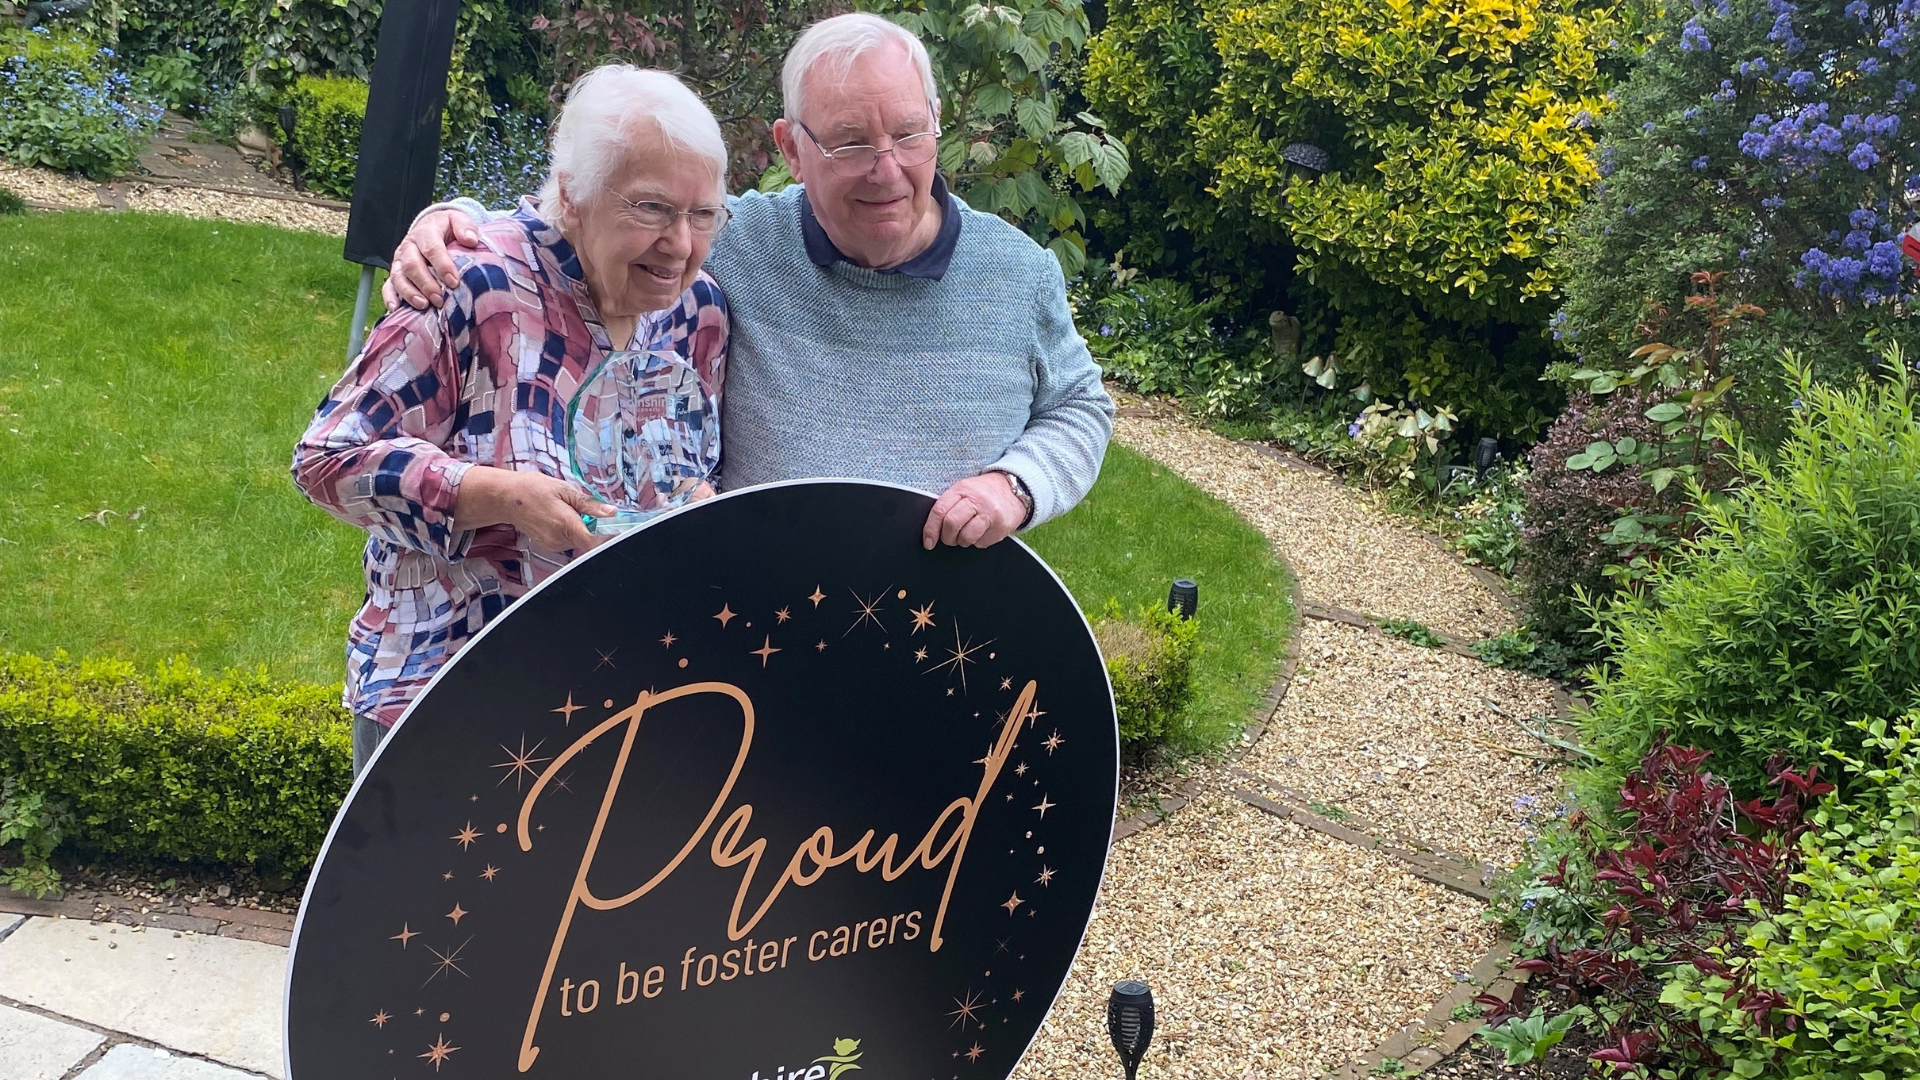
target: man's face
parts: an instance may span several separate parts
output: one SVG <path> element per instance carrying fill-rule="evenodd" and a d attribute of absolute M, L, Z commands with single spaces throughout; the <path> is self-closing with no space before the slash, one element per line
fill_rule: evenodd
<path fill-rule="evenodd" d="M 827 234 L 840 251 L 864 267 L 885 268 L 906 261 L 924 250 L 938 234 L 941 216 L 931 192 L 937 164 L 933 159 L 904 170 L 890 153 L 880 153 L 870 170 L 844 177 L 822 153 L 861 144 L 885 149 L 902 137 L 935 130 L 937 122 L 918 73 L 905 49 L 889 45 L 868 51 L 856 59 L 844 80 L 836 81 L 818 71 L 809 74 L 803 120 L 811 136 L 797 124 L 784 119 L 776 123 L 776 136 L 793 175 L 806 184 L 809 203 Z"/>

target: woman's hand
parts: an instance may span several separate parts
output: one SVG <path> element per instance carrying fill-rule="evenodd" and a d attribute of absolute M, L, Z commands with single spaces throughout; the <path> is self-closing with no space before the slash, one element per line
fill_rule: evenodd
<path fill-rule="evenodd" d="M 477 465 L 467 470 L 461 480 L 455 507 L 455 528 L 465 530 L 508 523 L 540 550 L 585 552 L 605 539 L 589 532 L 580 518 L 583 514 L 599 517 L 611 516 L 617 511 L 566 481 L 540 473 Z"/>

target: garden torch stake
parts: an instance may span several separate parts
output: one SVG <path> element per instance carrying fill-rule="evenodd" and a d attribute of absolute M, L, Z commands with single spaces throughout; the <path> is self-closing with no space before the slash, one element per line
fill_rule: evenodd
<path fill-rule="evenodd" d="M 1126 1080 L 1135 1080 L 1136 1072 L 1151 1040 L 1154 1021 L 1154 1007 L 1150 989 L 1143 982 L 1128 980 L 1116 984 L 1111 993 L 1108 1009 L 1108 1031 L 1125 1070 Z"/>

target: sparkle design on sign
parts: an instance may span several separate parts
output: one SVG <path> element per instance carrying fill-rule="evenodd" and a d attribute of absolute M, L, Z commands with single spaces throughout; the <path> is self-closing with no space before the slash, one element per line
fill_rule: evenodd
<path fill-rule="evenodd" d="M 930 629 L 935 625 L 932 615 L 933 602 L 929 602 L 919 609 L 910 609 L 913 621 L 911 632 L 916 633 L 922 629 Z"/>
<path fill-rule="evenodd" d="M 1061 737 L 1056 729 L 1047 740 L 1043 740 L 1042 744 L 1046 747 L 1050 756 L 1065 740 Z"/>
<path fill-rule="evenodd" d="M 1023 777 L 1028 770 L 1028 767 L 1023 761 L 1016 766 L 1014 772 L 1017 777 Z"/>
<path fill-rule="evenodd" d="M 1041 873 L 1035 882 L 1045 887 L 1050 887 L 1050 883 L 1053 876 L 1055 876 L 1055 871 L 1043 864 Z"/>
<path fill-rule="evenodd" d="M 478 875 L 483 879 L 490 882 L 494 880 L 500 870 L 490 864 Z"/>
<path fill-rule="evenodd" d="M 1058 805 L 1049 801 L 1047 796 L 1043 792 L 1043 798 L 1041 803 L 1031 808 L 1039 812 L 1043 821 L 1047 810 L 1052 808 Z"/>
<path fill-rule="evenodd" d="M 540 758 L 533 757 L 545 740 L 538 741 L 530 750 L 526 745 L 522 734 L 518 753 L 500 744 L 503 751 L 508 754 L 508 760 L 491 766 L 497 769 L 507 769 L 496 786 L 503 784 L 510 778 L 515 780 L 517 792 L 521 790 L 523 777 L 537 777 L 539 771 L 538 766 L 552 759 L 550 757 Z"/>
<path fill-rule="evenodd" d="M 473 829 L 470 819 L 459 832 L 449 838 L 459 843 L 464 851 L 483 834 Z"/>
<path fill-rule="evenodd" d="M 662 645 L 670 649 L 674 643 L 679 640 L 671 631 L 667 631 L 659 640 Z"/>
<path fill-rule="evenodd" d="M 914 655 L 916 662 L 925 661 L 928 656 L 928 650 L 924 647 L 920 647 L 915 650 Z"/>
<path fill-rule="evenodd" d="M 770 636 L 766 636 L 761 649 L 748 651 L 752 655 L 757 655 L 761 657 L 763 669 L 764 670 L 771 655 L 784 650 L 777 647 L 772 647 L 770 643 Z"/>
<path fill-rule="evenodd" d="M 563 715 L 563 725 L 570 724 L 571 715 L 574 711 L 578 711 L 586 707 L 575 705 L 572 700 L 570 691 L 564 705 L 549 711 Z"/>
<path fill-rule="evenodd" d="M 958 674 L 962 692 L 966 692 L 966 665 L 970 663 L 978 663 L 973 654 L 991 644 L 993 639 L 975 645 L 970 639 L 963 642 L 956 618 L 955 623 L 955 646 L 948 650 L 949 658 L 928 669 L 929 673 L 946 669 Z"/>
<path fill-rule="evenodd" d="M 378 1011 L 369 1021 L 374 1024 L 377 1028 L 384 1029 L 385 1024 L 393 1017 L 382 1009 Z"/>
<path fill-rule="evenodd" d="M 731 620 L 736 617 L 736 613 L 732 612 L 727 604 L 723 603 L 722 609 L 712 617 L 721 623 L 723 628 L 727 627 Z"/>
<path fill-rule="evenodd" d="M 457 1046 L 447 1044 L 444 1038 L 444 1033 L 436 1037 L 435 1043 L 430 1045 L 427 1052 L 416 1056 L 419 1058 L 429 1060 L 434 1066 L 436 1073 L 451 1054 L 461 1048 Z"/>
<path fill-rule="evenodd" d="M 399 940 L 404 950 L 407 946 L 412 936 L 419 936 L 419 932 L 411 932 L 407 924 L 403 922 L 403 927 L 401 932 L 389 938 L 389 940 Z"/>
<path fill-rule="evenodd" d="M 778 625 L 791 620 L 790 608 L 783 607 L 775 611 L 776 623 Z"/>
<path fill-rule="evenodd" d="M 963 1033 L 966 1029 L 965 1025 L 971 1020 L 976 1026 L 985 1027 L 976 1013 L 982 1008 L 980 997 L 968 989 L 963 998 L 957 997 L 953 999 L 958 1008 L 945 1014 L 955 1019 L 949 1028 L 957 1026 Z"/>
<path fill-rule="evenodd" d="M 823 652 L 827 647 L 827 643 L 821 638 L 815 646 L 817 652 Z"/>
<path fill-rule="evenodd" d="M 472 977 L 459 966 L 464 948 L 471 942 L 471 938 L 444 954 L 428 945 L 427 950 L 436 958 L 433 970 L 423 987 L 451 970 L 467 978 Z"/>
<path fill-rule="evenodd" d="M 1009 900 L 999 905 L 1007 910 L 1009 916 L 1013 915 L 1016 909 L 1024 902 L 1015 891 L 1010 897 Z"/>
<path fill-rule="evenodd" d="M 594 669 L 596 671 L 603 667 L 609 667 L 617 670 L 617 665 L 614 664 L 612 657 L 618 651 L 616 649 L 603 652 L 595 650 L 599 660 Z"/>
<path fill-rule="evenodd" d="M 855 620 L 845 633 L 843 637 L 869 621 L 885 634 L 887 630 L 878 618 L 879 602 L 883 599 L 886 589 L 881 590 L 870 599 L 863 599 L 858 592 L 851 590 L 856 601 Z"/>
<path fill-rule="evenodd" d="M 456 902 L 454 908 L 445 917 L 453 921 L 456 927 L 461 919 L 470 913 L 465 910 Z"/>
<path fill-rule="evenodd" d="M 1016 1003 L 1020 1002 L 1024 997 L 1024 990 L 1016 989 L 1012 995 L 1012 1000 Z"/>
<path fill-rule="evenodd" d="M 964 1055 L 968 1059 L 970 1063 L 975 1063 L 985 1050 L 976 1041 Z"/>
<path fill-rule="evenodd" d="M 1000 681 L 999 688 L 1004 691 L 1011 689 L 1012 681 L 1010 677 L 1002 677 Z"/>
<path fill-rule="evenodd" d="M 817 584 L 814 592 L 805 598 L 810 600 L 816 609 L 827 596 L 821 590 Z"/>

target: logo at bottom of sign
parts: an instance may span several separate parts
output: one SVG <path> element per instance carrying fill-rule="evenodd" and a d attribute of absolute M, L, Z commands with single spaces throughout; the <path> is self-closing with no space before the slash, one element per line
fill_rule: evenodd
<path fill-rule="evenodd" d="M 858 1063 L 862 1055 L 859 1039 L 841 1038 L 834 1041 L 831 1053 L 817 1057 L 805 1064 L 793 1066 L 781 1066 L 771 1072 L 754 1071 L 750 1080 L 838 1080 L 843 1074 L 862 1069 Z"/>

